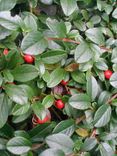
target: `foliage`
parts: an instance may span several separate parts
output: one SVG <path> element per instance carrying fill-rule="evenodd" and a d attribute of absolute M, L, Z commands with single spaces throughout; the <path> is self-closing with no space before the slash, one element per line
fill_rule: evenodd
<path fill-rule="evenodd" d="M 15 155 L 26 156 L 100 156 L 116 156 L 117 138 L 117 52 L 117 4 L 116 0 L 32 0 L 0 0 L 0 87 L 0 156 L 11 156 Z M 112 75 L 106 76 L 104 72 L 108 70 L 112 71 Z M 58 100 L 63 104 L 57 108 L 55 104 Z"/>

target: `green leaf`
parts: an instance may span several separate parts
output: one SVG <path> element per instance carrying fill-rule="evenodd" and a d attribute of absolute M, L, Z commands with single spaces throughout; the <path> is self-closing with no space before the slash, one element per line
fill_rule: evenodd
<path fill-rule="evenodd" d="M 3 72 L 4 78 L 6 82 L 13 82 L 14 80 L 14 78 L 10 71 L 11 70 L 4 70 Z"/>
<path fill-rule="evenodd" d="M 52 106 L 54 102 L 54 98 L 53 95 L 48 95 L 43 99 L 42 104 L 45 108 L 48 108 Z"/>
<path fill-rule="evenodd" d="M 16 137 L 12 138 L 12 139 L 8 141 L 7 146 L 7 150 L 14 154 L 19 155 L 23 154 L 27 152 L 31 149 L 31 142 L 25 138 L 21 137 Z"/>
<path fill-rule="evenodd" d="M 111 59 L 112 63 L 117 63 L 117 47 L 112 50 L 112 55 Z"/>
<path fill-rule="evenodd" d="M 113 73 L 110 79 L 110 84 L 115 88 L 117 88 L 117 72 L 116 72 L 114 73 Z"/>
<path fill-rule="evenodd" d="M 100 48 L 96 45 L 91 43 L 83 42 L 78 46 L 77 47 L 75 51 L 75 61 L 78 63 L 85 63 L 91 60 L 92 59 L 97 61 L 99 58 L 101 54 Z"/>
<path fill-rule="evenodd" d="M 43 4 L 50 5 L 52 4 L 53 0 L 40 0 Z"/>
<path fill-rule="evenodd" d="M 7 140 L 2 138 L 0 138 L 0 150 L 6 150 L 6 146 Z"/>
<path fill-rule="evenodd" d="M 27 139 L 30 139 L 30 137 L 28 133 L 26 131 L 22 130 L 17 130 L 14 132 L 14 136 L 17 137 L 23 137 Z"/>
<path fill-rule="evenodd" d="M 47 42 L 44 38 L 42 33 L 38 31 L 33 31 L 35 32 L 31 32 L 26 35 L 23 39 L 21 45 L 21 47 L 24 53 L 27 54 L 33 55 L 37 55 L 43 52 L 47 47 Z"/>
<path fill-rule="evenodd" d="M 117 137 L 117 133 L 115 132 L 104 132 L 100 134 L 100 139 L 104 141 L 107 141 L 115 139 Z"/>
<path fill-rule="evenodd" d="M 18 66 L 13 70 L 12 71 L 12 75 L 13 75 L 15 80 L 21 82 L 26 82 L 34 79 L 39 75 L 38 70 L 35 66 L 31 65 L 29 65 L 23 64 L 25 65 Z"/>
<path fill-rule="evenodd" d="M 62 121 L 54 128 L 53 133 L 62 133 L 67 135 L 70 136 L 74 133 L 75 129 L 75 124 L 74 120 L 70 119 Z"/>
<path fill-rule="evenodd" d="M 12 7 L 13 9 L 16 4 L 17 0 L 1 0 L 0 3 L 0 11 L 7 11 L 12 9 Z"/>
<path fill-rule="evenodd" d="M 107 64 L 106 64 L 104 59 L 102 58 L 101 58 L 96 62 L 95 62 L 94 66 L 95 64 L 96 68 L 103 71 L 108 70 L 108 68 Z"/>
<path fill-rule="evenodd" d="M 99 88 L 98 85 L 97 81 L 93 76 L 89 76 L 87 79 L 87 93 L 92 100 L 93 102 L 96 97 L 98 93 Z"/>
<path fill-rule="evenodd" d="M 63 37 L 65 37 L 67 32 L 65 23 L 62 21 L 58 22 L 57 20 L 49 18 L 47 18 L 46 23 L 47 25 L 53 33 L 57 35 L 57 37 L 65 38 Z"/>
<path fill-rule="evenodd" d="M 35 0 L 29 0 L 29 3 L 31 8 L 35 8 L 37 6 L 37 2 L 39 1 Z"/>
<path fill-rule="evenodd" d="M 107 92 L 108 91 L 105 91 L 101 92 L 101 94 L 99 96 L 98 100 L 98 104 L 101 105 L 105 103 L 107 103 L 107 102 L 111 96 L 111 93 Z"/>
<path fill-rule="evenodd" d="M 89 39 L 93 42 L 100 45 L 104 45 L 105 40 L 103 35 L 101 31 L 101 30 L 98 29 L 100 28 L 92 28 L 88 29 L 85 33 L 88 38 Z"/>
<path fill-rule="evenodd" d="M 113 11 L 112 16 L 113 17 L 116 19 L 117 19 L 117 8 Z"/>
<path fill-rule="evenodd" d="M 25 84 L 22 84 L 18 86 L 21 87 L 21 88 L 26 94 L 29 99 L 30 99 L 34 98 L 32 97 L 35 96 L 34 89 L 31 87 Z"/>
<path fill-rule="evenodd" d="M 70 138 L 71 137 L 66 136 L 68 135 L 62 134 L 58 133 L 60 134 L 54 134 L 47 137 L 46 138 L 46 142 L 50 148 L 54 148 L 59 149 L 63 151 L 64 151 L 65 154 L 68 155 L 73 153 L 73 147 L 74 143 L 73 142 Z"/>
<path fill-rule="evenodd" d="M 84 22 L 81 20 L 76 20 L 78 21 L 74 21 L 74 24 L 76 27 L 77 28 L 81 31 L 85 31 L 86 30 L 86 26 Z"/>
<path fill-rule="evenodd" d="M 43 105 L 39 102 L 37 102 L 33 104 L 32 107 L 32 108 L 34 112 L 35 115 L 36 113 L 36 117 L 37 116 L 41 119 L 43 120 L 45 117 L 47 113 L 47 111 Z"/>
<path fill-rule="evenodd" d="M 83 63 L 87 62 L 92 58 L 92 54 L 90 48 L 89 50 L 88 44 L 87 44 L 83 42 L 78 46 L 77 47 L 75 51 L 75 59 L 77 63 Z"/>
<path fill-rule="evenodd" d="M 5 28 L 0 26 L 0 40 L 4 39 L 8 36 L 11 35 L 12 31 L 9 30 Z"/>
<path fill-rule="evenodd" d="M 114 152 L 111 146 L 107 143 L 104 142 L 99 145 L 99 149 L 101 154 L 101 156 L 113 156 L 114 154 Z"/>
<path fill-rule="evenodd" d="M 81 84 L 86 84 L 86 80 L 85 75 L 83 72 L 77 71 L 75 71 L 71 73 L 71 75 L 74 81 L 75 81 Z"/>
<path fill-rule="evenodd" d="M 65 156 L 64 152 L 62 150 L 56 149 L 48 149 L 44 151 L 38 156 L 48 156 L 46 155 L 53 156 Z"/>
<path fill-rule="evenodd" d="M 70 1 L 72 0 L 60 0 L 61 6 L 65 15 L 68 16 L 69 16 L 77 9 L 77 5 L 76 0 Z"/>
<path fill-rule="evenodd" d="M 27 30 L 28 28 L 28 32 L 31 31 L 36 31 L 37 29 L 37 22 L 32 14 L 29 14 L 25 17 L 24 22 L 25 23 Z"/>
<path fill-rule="evenodd" d="M 59 84 L 63 79 L 65 74 L 65 70 L 59 67 L 57 68 L 50 74 L 50 78 L 48 82 L 47 81 L 47 86 L 50 88 L 52 88 Z"/>
<path fill-rule="evenodd" d="M 96 112 L 94 117 L 95 127 L 102 127 L 106 125 L 106 123 L 107 125 L 110 120 L 111 116 L 111 107 L 107 104 L 105 104 L 100 107 L 99 108 Z"/>
<path fill-rule="evenodd" d="M 51 134 L 52 130 L 56 125 L 55 122 L 50 122 L 52 123 L 47 123 L 39 125 L 38 125 L 28 132 L 30 136 L 32 141 L 37 142 L 41 139 L 46 137 L 47 136 Z"/>
<path fill-rule="evenodd" d="M 10 99 L 15 102 L 22 105 L 27 103 L 28 102 L 28 98 L 26 92 L 19 86 L 18 86 L 11 84 L 9 84 L 5 86 L 5 90 Z"/>
<path fill-rule="evenodd" d="M 88 138 L 83 142 L 85 143 L 81 146 L 81 150 L 84 151 L 90 151 L 91 150 L 96 146 L 97 142 L 96 138 Z"/>
<path fill-rule="evenodd" d="M 9 111 L 8 106 L 8 100 L 7 96 L 3 95 L 5 94 L 0 94 L 0 128 L 2 128 L 5 124 L 7 120 L 8 116 L 8 109 Z"/>
<path fill-rule="evenodd" d="M 15 116 L 12 118 L 12 122 L 16 124 L 17 123 L 23 122 L 25 120 L 30 116 L 31 116 L 32 110 L 30 109 L 29 108 L 28 112 L 25 113 L 25 114 L 17 116 Z"/>
<path fill-rule="evenodd" d="M 12 111 L 12 115 L 17 116 L 25 114 L 30 108 L 30 104 L 26 104 L 22 106 L 18 104 L 17 104 L 13 107 Z"/>
<path fill-rule="evenodd" d="M 74 108 L 81 110 L 84 110 L 90 108 L 91 104 L 91 100 L 88 95 L 81 93 L 83 94 L 76 94 L 72 96 L 69 100 L 69 104 Z"/>
<path fill-rule="evenodd" d="M 13 30 L 18 30 L 20 27 L 21 26 L 23 25 L 23 22 L 21 18 L 17 15 L 13 17 L 12 17 L 10 12 L 8 11 L 1 11 L 0 14 L 0 25 L 6 28 L 6 29 Z"/>
<path fill-rule="evenodd" d="M 46 64 L 53 64 L 57 63 L 63 59 L 67 56 L 67 53 L 65 51 L 61 50 L 54 50 L 52 51 L 48 51 L 42 54 L 41 57 L 42 61 Z"/>

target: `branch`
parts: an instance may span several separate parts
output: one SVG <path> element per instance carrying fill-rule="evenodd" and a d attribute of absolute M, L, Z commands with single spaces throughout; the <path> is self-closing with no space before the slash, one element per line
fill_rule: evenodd
<path fill-rule="evenodd" d="M 115 99 L 117 98 L 117 93 L 113 95 L 107 102 L 109 104 Z"/>
<path fill-rule="evenodd" d="M 33 151 L 38 149 L 43 146 L 44 146 L 45 143 L 40 143 L 42 144 L 34 144 L 32 145 L 32 149 Z"/>
<path fill-rule="evenodd" d="M 96 135 L 96 129 L 94 128 L 92 132 L 90 137 L 95 137 Z"/>
<path fill-rule="evenodd" d="M 79 45 L 80 43 L 80 42 L 67 38 L 47 38 L 47 40 L 54 41 L 61 41 L 70 43 L 74 43 Z M 100 46 L 100 49 L 107 51 L 111 51 L 112 49 L 104 47 L 105 46 Z"/>
<path fill-rule="evenodd" d="M 84 115 L 76 119 L 76 124 L 78 124 L 85 119 L 86 119 L 86 116 Z"/>

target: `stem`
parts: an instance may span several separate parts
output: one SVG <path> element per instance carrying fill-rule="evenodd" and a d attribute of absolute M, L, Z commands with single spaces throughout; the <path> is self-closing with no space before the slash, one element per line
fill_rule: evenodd
<path fill-rule="evenodd" d="M 55 41 L 61 41 L 65 42 L 74 43 L 79 45 L 80 43 L 80 42 L 67 38 L 47 38 L 47 40 L 48 40 L 52 41 L 50 40 Z M 104 47 L 105 46 L 100 46 L 100 49 L 107 51 L 111 51 L 112 49 Z"/>
<path fill-rule="evenodd" d="M 32 149 L 33 151 L 36 150 L 45 145 L 45 143 L 40 143 L 42 144 L 34 144 L 32 145 Z"/>
<path fill-rule="evenodd" d="M 94 128 L 90 137 L 95 137 L 96 135 L 96 129 Z"/>
<path fill-rule="evenodd" d="M 59 120 L 63 120 L 62 119 L 56 111 L 52 108 L 51 109 L 54 113 L 59 119 Z"/>
<path fill-rule="evenodd" d="M 84 115 L 76 119 L 76 124 L 78 124 L 85 119 L 86 119 L 86 116 Z"/>
<path fill-rule="evenodd" d="M 117 93 L 111 97 L 107 102 L 109 104 L 115 99 L 117 98 Z"/>

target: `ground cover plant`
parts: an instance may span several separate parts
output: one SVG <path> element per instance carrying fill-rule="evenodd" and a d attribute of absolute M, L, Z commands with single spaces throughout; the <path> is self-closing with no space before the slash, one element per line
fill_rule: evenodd
<path fill-rule="evenodd" d="M 116 0 L 28 0 L 0 0 L 0 156 L 13 156 L 17 155 L 24 156 L 116 156 L 117 150 L 117 4 Z"/>

